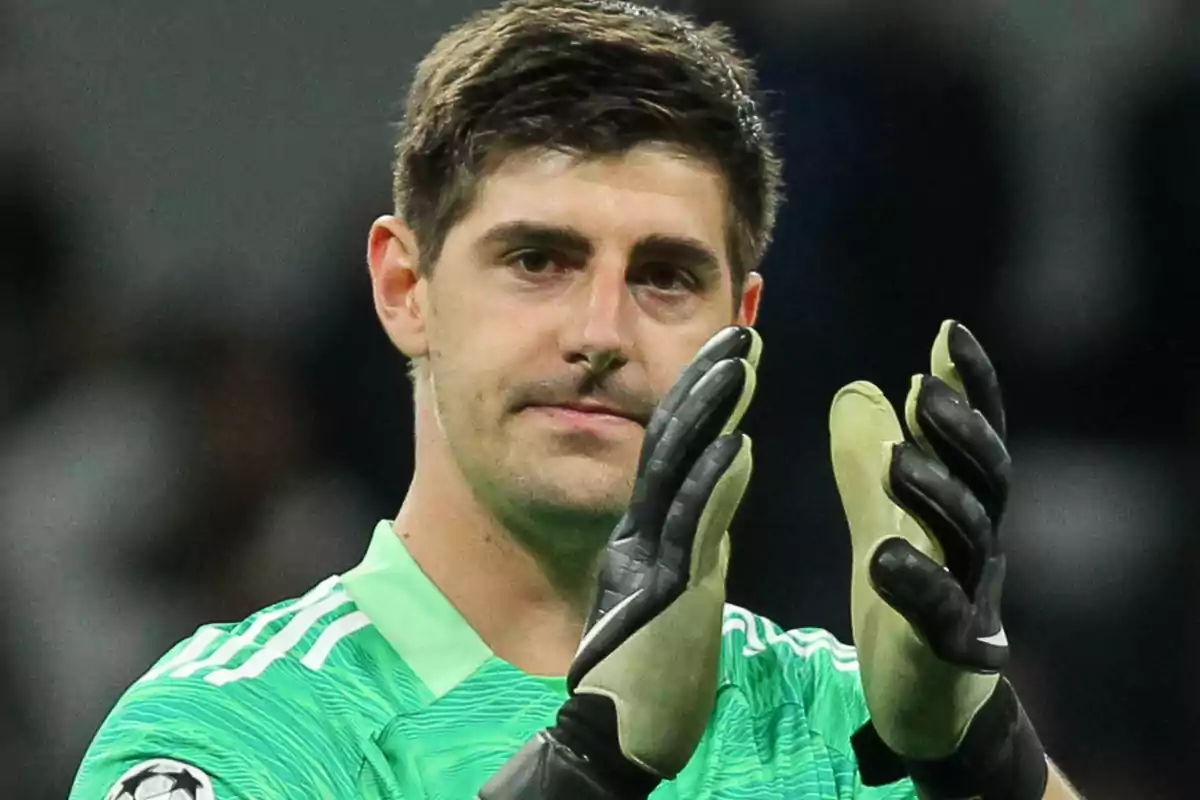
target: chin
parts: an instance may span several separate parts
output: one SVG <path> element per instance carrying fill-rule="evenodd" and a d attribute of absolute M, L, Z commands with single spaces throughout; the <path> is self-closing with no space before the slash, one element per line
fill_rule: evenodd
<path fill-rule="evenodd" d="M 504 498 L 500 501 L 504 520 L 513 535 L 541 559 L 568 571 L 593 565 L 595 556 L 609 538 L 627 508 L 632 492 L 634 465 L 622 468 L 613 464 L 582 457 L 556 457 L 532 463 L 509 464 L 505 472 Z"/>
<path fill-rule="evenodd" d="M 564 512 L 576 511 L 587 516 L 608 516 L 617 517 L 624 513 L 632 494 L 634 465 L 620 466 L 586 457 L 554 458 L 552 464 L 540 465 L 527 485 L 543 504 L 560 506 Z"/>

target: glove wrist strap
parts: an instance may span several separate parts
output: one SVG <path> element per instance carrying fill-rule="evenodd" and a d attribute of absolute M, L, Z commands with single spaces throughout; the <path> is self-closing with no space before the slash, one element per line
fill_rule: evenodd
<path fill-rule="evenodd" d="M 478 793 L 478 800 L 554 800 L 579 797 L 583 800 L 615 800 L 620 796 L 610 791 L 597 780 L 586 761 L 551 736 L 548 731 L 540 731 L 515 754 L 484 786 Z"/>
<path fill-rule="evenodd" d="M 874 785 L 897 780 L 907 773 L 930 800 L 970 797 L 980 800 L 1042 800 L 1048 778 L 1048 767 L 1044 750 L 1033 726 L 1009 683 L 1002 678 L 993 693 L 976 714 L 955 753 L 943 759 L 923 760 L 902 758 L 888 750 L 869 723 L 854 736 L 853 742 L 865 784 Z"/>
<path fill-rule="evenodd" d="M 554 738 L 549 731 L 542 730 L 526 743 L 484 786 L 477 795 L 478 800 L 622 800 L 648 796 L 648 792 L 641 795 L 629 794 L 626 787 L 605 779 L 596 766 Z"/>
<path fill-rule="evenodd" d="M 574 695 L 559 710 L 557 725 L 540 732 L 512 757 L 480 791 L 477 800 L 641 800 L 648 797 L 661 780 L 625 758 L 619 747 L 615 707 L 607 698 L 585 695 Z"/>
<path fill-rule="evenodd" d="M 906 759 L 908 770 L 914 781 L 932 798 L 978 797 L 982 800 L 1042 800 L 1048 778 L 1048 766 L 1044 750 L 1033 726 L 1009 683 L 1002 678 L 994 691 L 972 720 L 957 751 L 945 759 L 926 761 Z"/>

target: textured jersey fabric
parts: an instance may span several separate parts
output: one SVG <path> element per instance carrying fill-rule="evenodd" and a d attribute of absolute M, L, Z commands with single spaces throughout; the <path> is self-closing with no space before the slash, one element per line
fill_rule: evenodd
<path fill-rule="evenodd" d="M 300 598 L 271 606 L 236 624 L 205 626 L 171 650 L 124 694 L 95 737 L 75 781 L 70 800 L 134 799 L 140 781 L 156 782 L 142 796 L 182 788 L 170 797 L 230 800 L 313 798 L 400 800 L 442 799 L 470 800 L 487 779 L 538 730 L 550 724 L 566 695 L 564 678 L 530 676 L 494 655 L 413 561 L 387 521 L 379 523 L 363 563 L 341 576 L 332 576 Z M 909 781 L 868 789 L 860 781 L 849 737 L 867 718 L 854 651 L 819 629 L 787 630 L 732 604 L 725 611 L 721 671 L 716 708 L 698 751 L 678 778 L 659 786 L 652 798 L 788 798 L 792 800 L 916 798 Z"/>

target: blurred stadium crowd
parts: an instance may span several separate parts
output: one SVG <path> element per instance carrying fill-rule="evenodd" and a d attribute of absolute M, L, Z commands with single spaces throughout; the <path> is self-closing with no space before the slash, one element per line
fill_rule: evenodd
<path fill-rule="evenodd" d="M 119 693 L 164 650 L 206 620 L 235 620 L 356 562 L 376 520 L 394 512 L 408 483 L 411 426 L 406 371 L 374 320 L 362 255 L 369 221 L 389 209 L 388 138 L 409 69 L 442 29 L 479 2 L 230 4 L 59 3 L 12 5 L 0 15 L 0 580 L 0 796 L 62 798 L 86 743 Z M 1090 799 L 1194 797 L 1189 765 L 1200 744 L 1200 474 L 1200 326 L 1194 320 L 1200 252 L 1200 8 L 1183 0 L 842 3 L 699 0 L 686 8 L 730 23 L 759 62 L 784 139 L 789 197 L 768 264 L 760 393 L 748 425 L 756 440 L 756 476 L 736 526 L 731 598 L 790 626 L 823 626 L 848 639 L 848 545 L 826 456 L 827 401 L 842 382 L 868 376 L 900 398 L 944 315 L 966 320 L 994 355 L 1007 395 L 1017 483 L 1005 531 L 1011 550 L 1008 609 L 1017 683 L 1051 751 Z"/>

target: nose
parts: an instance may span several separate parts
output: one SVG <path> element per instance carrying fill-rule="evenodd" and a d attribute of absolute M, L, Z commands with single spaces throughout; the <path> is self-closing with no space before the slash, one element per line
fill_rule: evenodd
<path fill-rule="evenodd" d="M 587 272 L 587 279 L 583 281 L 578 299 L 566 312 L 569 316 L 563 342 L 564 356 L 569 363 L 583 363 L 594 375 L 613 371 L 629 361 L 631 344 L 630 296 L 626 282 L 624 265 L 615 263 L 596 263 Z"/>

